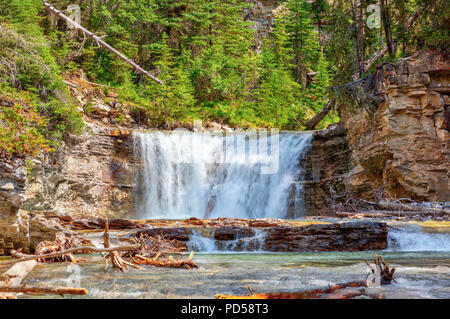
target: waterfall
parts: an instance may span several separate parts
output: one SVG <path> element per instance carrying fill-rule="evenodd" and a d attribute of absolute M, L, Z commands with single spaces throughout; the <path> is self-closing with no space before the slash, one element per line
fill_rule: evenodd
<path fill-rule="evenodd" d="M 258 131 L 227 133 L 196 133 L 185 131 L 169 131 L 133 132 L 136 151 L 142 159 L 142 169 L 137 181 L 138 188 L 136 196 L 138 218 L 154 218 L 177 219 L 192 217 L 205 218 L 227 217 L 244 218 L 260 218 L 264 217 L 291 218 L 304 215 L 303 202 L 303 186 L 297 182 L 303 180 L 304 170 L 299 163 L 310 147 L 312 136 L 311 132 L 276 132 Z"/>

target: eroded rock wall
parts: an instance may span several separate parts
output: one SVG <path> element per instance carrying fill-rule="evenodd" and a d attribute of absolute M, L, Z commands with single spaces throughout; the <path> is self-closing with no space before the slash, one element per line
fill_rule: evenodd
<path fill-rule="evenodd" d="M 346 201 L 346 186 L 345 182 L 348 174 L 351 168 L 351 151 L 348 146 L 348 141 L 345 130 L 341 124 L 334 124 L 325 130 L 315 131 L 311 147 L 301 164 L 305 169 L 305 182 L 300 182 L 304 187 L 304 205 L 307 215 L 329 215 L 333 210 L 333 205 Z"/>
<path fill-rule="evenodd" d="M 134 198 L 132 190 L 134 186 L 134 178 L 138 163 L 133 153 L 133 140 L 127 136 L 115 136 L 112 128 L 92 122 L 86 122 L 86 128 L 83 134 L 67 138 L 63 146 L 59 147 L 54 154 L 50 156 L 44 161 L 36 159 L 30 159 L 28 165 L 28 177 L 24 200 L 21 208 L 32 211 L 44 211 L 49 210 L 76 218 L 90 217 L 104 214 L 108 216 L 121 217 L 129 216 L 134 207 Z"/>
<path fill-rule="evenodd" d="M 56 233 L 68 231 L 60 224 L 58 219 L 48 218 L 48 215 L 67 215 L 75 218 L 96 217 L 100 215 L 112 217 L 130 217 L 134 209 L 134 197 L 133 192 L 135 171 L 139 169 L 140 162 L 136 158 L 133 151 L 133 142 L 128 131 L 85 117 L 86 126 L 84 132 L 80 135 L 69 136 L 55 151 L 39 158 L 17 158 L 3 161 L 0 165 L 0 255 L 14 249 L 22 248 L 25 252 L 32 251 L 41 240 L 55 240 Z"/>
<path fill-rule="evenodd" d="M 375 92 L 383 101 L 374 109 L 366 108 L 350 109 L 341 106 L 341 119 L 347 132 L 348 144 L 352 152 L 352 168 L 346 180 L 351 192 L 358 198 L 374 199 L 374 190 L 383 190 L 385 194 L 393 198 L 410 198 L 422 201 L 450 201 L 449 179 L 450 169 L 449 147 L 450 103 L 450 75 L 449 50 L 446 51 L 423 51 L 394 63 L 386 63 L 380 66 L 375 75 Z"/>
<path fill-rule="evenodd" d="M 375 200 L 376 193 L 393 198 L 410 198 L 421 201 L 450 201 L 449 177 L 450 173 L 449 140 L 450 116 L 450 75 L 448 51 L 422 51 L 408 58 L 402 59 L 394 63 L 385 63 L 360 86 L 364 89 L 371 87 L 371 92 L 364 92 L 380 102 L 373 105 L 368 103 L 355 107 L 341 103 L 340 110 L 341 123 L 325 130 L 315 131 L 312 146 L 302 163 L 306 170 L 304 186 L 305 208 L 308 215 L 331 214 L 351 198 L 356 200 L 361 199 Z M 354 87 L 350 87 L 355 92 L 359 92 Z"/>

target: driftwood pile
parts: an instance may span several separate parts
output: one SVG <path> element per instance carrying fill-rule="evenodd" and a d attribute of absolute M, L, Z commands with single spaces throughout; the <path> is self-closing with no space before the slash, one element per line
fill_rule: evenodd
<path fill-rule="evenodd" d="M 69 238 L 61 234 L 55 241 L 45 241 L 41 242 L 36 246 L 35 253 L 37 255 L 44 255 L 58 252 L 64 250 L 76 247 L 91 246 L 92 244 L 89 240 L 76 236 L 74 236 Z M 75 261 L 75 257 L 71 253 L 67 253 L 59 256 L 44 258 L 39 259 L 38 261 L 45 262 L 56 262 L 54 261 L 62 262 L 67 261 L 71 262 Z M 84 251 L 80 251 L 80 253 L 87 253 L 90 251 L 86 250 Z"/>
<path fill-rule="evenodd" d="M 149 265 L 157 267 L 174 268 L 182 268 L 186 269 L 199 268 L 192 260 L 194 253 L 192 250 L 188 258 L 189 259 L 184 260 L 180 259 L 175 259 L 171 256 L 164 260 L 158 260 L 159 254 L 152 259 L 144 257 L 140 255 L 135 255 L 134 257 L 130 257 L 134 264 L 145 265 Z"/>
<path fill-rule="evenodd" d="M 103 237 L 104 248 L 93 247 L 90 242 L 85 239 L 77 237 L 66 238 L 64 235 L 60 236 L 54 241 L 44 241 L 38 244 L 35 255 L 30 255 L 24 254 L 19 251 L 13 251 L 12 256 L 17 259 L 1 264 L 13 264 L 19 262 L 30 260 L 35 260 L 48 263 L 57 262 L 77 262 L 72 253 L 86 253 L 101 252 L 106 262 L 105 270 L 106 272 L 110 262 L 113 267 L 124 271 L 130 267 L 138 269 L 143 269 L 138 265 L 149 265 L 159 267 L 177 268 L 190 269 L 199 267 L 192 261 L 193 251 L 187 260 L 175 259 L 171 255 L 181 255 L 185 248 L 180 245 L 177 240 L 170 240 L 161 235 L 153 236 L 149 236 L 142 234 L 138 237 L 133 237 L 127 240 L 127 244 L 116 247 L 111 247 L 109 236 L 109 223 L 106 218 L 104 225 L 105 229 Z M 131 259 L 131 262 L 123 259 L 128 257 Z"/>
<path fill-rule="evenodd" d="M 129 238 L 126 241 L 131 244 L 138 244 L 139 248 L 135 250 L 131 250 L 123 252 L 122 257 L 133 257 L 137 255 L 148 258 L 165 257 L 169 255 L 181 255 L 185 248 L 184 246 L 181 246 L 179 241 L 175 239 L 170 240 L 170 239 L 161 234 L 155 236 L 151 236 L 145 233 L 139 233 L 138 236 Z"/>
<path fill-rule="evenodd" d="M 393 277 L 395 270 L 395 268 L 390 269 L 388 264 L 384 261 L 383 257 L 374 254 L 374 259 L 375 267 L 372 267 L 367 260 L 365 261 L 371 271 L 368 275 L 365 280 L 348 282 L 340 284 L 333 285 L 323 288 L 308 290 L 297 292 L 265 293 L 259 293 L 255 294 L 252 289 L 248 287 L 250 294 L 241 296 L 235 295 L 225 295 L 221 294 L 215 295 L 216 299 L 319 299 L 349 299 L 361 296 L 365 296 L 372 299 L 383 299 L 386 297 L 382 294 L 368 294 L 365 287 L 374 287 L 378 285 L 389 285 L 392 281 L 396 282 Z"/>

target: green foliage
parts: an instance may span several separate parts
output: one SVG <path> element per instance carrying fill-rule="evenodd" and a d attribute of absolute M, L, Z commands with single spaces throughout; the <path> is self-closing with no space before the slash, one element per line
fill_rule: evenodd
<path fill-rule="evenodd" d="M 273 31 L 266 37 L 261 53 L 254 53 L 254 31 L 247 16 L 252 3 L 242 0 L 101 0 L 79 1 L 81 8 L 81 24 L 97 35 L 107 35 L 105 41 L 163 81 L 161 86 L 138 74 L 115 56 L 78 32 L 68 31 L 64 23 L 50 23 L 42 11 L 42 2 L 38 0 L 0 0 L 0 21 L 2 28 L 0 35 L 0 59 L 0 81 L 35 97 L 35 107 L 39 115 L 47 118 L 45 137 L 59 139 L 69 132 L 76 132 L 81 126 L 82 121 L 62 83 L 62 72 L 82 69 L 90 80 L 117 88 L 123 103 L 137 110 L 145 110 L 149 125 L 164 128 L 175 122 L 189 122 L 194 120 L 215 121 L 239 127 L 277 127 L 281 129 L 299 129 L 323 107 L 330 97 L 329 86 L 337 87 L 360 78 L 361 59 L 366 61 L 378 53 L 386 44 L 386 28 L 369 28 L 365 20 L 368 16 L 367 7 L 381 1 L 369 0 L 353 1 L 343 0 L 286 0 L 273 21 Z M 378 63 L 390 61 L 423 48 L 449 47 L 449 8 L 447 0 L 390 0 L 385 2 L 389 24 L 387 28 L 396 44 L 393 53 L 375 61 L 369 72 L 373 71 Z M 408 20 L 426 4 L 426 9 L 408 30 L 404 31 Z M 322 128 L 339 119 L 329 114 L 317 127 Z M 54 5 L 61 10 L 74 1 L 56 0 Z"/>
<path fill-rule="evenodd" d="M 35 155 L 40 151 L 52 151 L 51 143 L 46 137 L 48 119 L 39 115 L 35 102 L 36 98 L 32 93 L 20 92 L 5 83 L 0 84 L 0 121 L 1 125 L 0 136 L 0 155 Z"/>
<path fill-rule="evenodd" d="M 194 105 L 193 89 L 191 83 L 185 70 L 180 67 L 176 62 L 172 51 L 167 42 L 168 38 L 166 34 L 163 34 L 161 42 L 154 47 L 159 57 L 155 64 L 158 78 L 163 81 L 164 85 L 160 85 L 153 82 L 149 84 L 148 89 L 145 89 L 143 94 L 147 99 L 151 101 L 150 107 L 153 117 L 152 116 L 153 123 L 159 126 L 167 122 L 171 122 L 176 119 L 180 118 L 185 111 Z"/>
<path fill-rule="evenodd" d="M 0 83 L 3 89 L 2 96 L 3 100 L 13 100 L 13 105 L 9 107 L 2 107 L 2 119 L 0 126 L 2 130 L 2 141 L 1 148 L 8 153 L 22 153 L 35 155 L 38 150 L 48 151 L 50 142 L 46 139 L 54 137 L 60 138 L 69 132 L 77 132 L 82 126 L 81 116 L 76 110 L 63 84 L 58 65 L 56 61 L 39 24 L 41 19 L 38 15 L 41 7 L 41 2 L 32 0 L 20 1 L 14 0 L 8 1 L 0 0 L 3 23 L 0 26 Z"/>

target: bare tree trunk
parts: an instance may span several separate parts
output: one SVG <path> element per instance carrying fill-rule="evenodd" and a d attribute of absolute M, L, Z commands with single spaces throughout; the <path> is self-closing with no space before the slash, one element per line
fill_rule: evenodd
<path fill-rule="evenodd" d="M 393 55 L 394 51 L 392 36 L 390 29 L 391 25 L 390 24 L 390 20 L 389 9 L 387 6 L 388 3 L 387 0 L 380 0 L 381 8 L 381 17 L 383 21 L 385 36 L 387 44 L 387 50 L 389 54 L 389 55 Z"/>
<path fill-rule="evenodd" d="M 360 66 L 361 57 L 359 56 L 361 55 L 360 48 L 360 38 L 358 18 L 357 10 L 358 0 L 356 0 L 351 2 L 352 10 L 353 21 L 353 26 L 355 38 L 354 43 L 355 50 L 356 60 L 354 64 L 354 70 L 355 80 L 362 78 L 362 74 Z"/>
<path fill-rule="evenodd" d="M 364 11 L 363 7 L 362 0 L 360 0 L 359 3 L 360 8 L 359 9 L 359 31 L 360 51 L 360 59 L 359 64 L 360 72 L 360 76 L 361 78 L 364 72 L 364 55 L 365 51 L 364 42 L 365 37 L 364 28 Z"/>
<path fill-rule="evenodd" d="M 409 18 L 407 23 L 406 23 L 405 27 L 402 31 L 403 35 L 413 24 L 417 19 L 425 10 L 428 7 L 429 3 L 427 3 L 419 9 L 414 15 Z M 377 54 L 369 59 L 365 65 L 365 72 L 367 72 L 374 62 L 381 58 L 388 52 L 389 44 L 387 43 L 386 47 Z M 383 3 L 383 0 L 379 1 Z M 382 23 L 384 24 L 383 20 L 382 18 Z"/>

